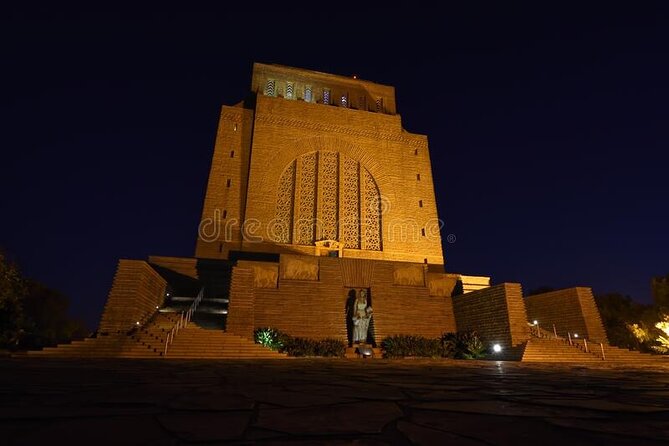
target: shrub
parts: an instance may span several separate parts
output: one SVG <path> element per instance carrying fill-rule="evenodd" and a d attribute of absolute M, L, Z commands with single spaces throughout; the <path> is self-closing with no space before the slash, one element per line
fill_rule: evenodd
<path fill-rule="evenodd" d="M 302 357 L 307 356 L 343 357 L 346 349 L 346 344 L 342 341 L 336 339 L 328 338 L 320 340 L 298 337 L 294 337 L 274 328 L 265 327 L 254 329 L 254 338 L 255 342 L 271 349 L 286 353 L 290 356 Z"/>
<path fill-rule="evenodd" d="M 281 350 L 284 346 L 284 342 L 287 335 L 283 333 L 276 329 L 267 327 L 262 327 L 254 330 L 254 342 L 260 344 L 273 350 Z"/>
<path fill-rule="evenodd" d="M 306 338 L 296 337 L 287 336 L 283 347 L 280 351 L 288 353 L 289 356 L 303 357 L 304 356 L 316 356 L 317 345 L 317 341 L 310 339 Z"/>
<path fill-rule="evenodd" d="M 400 358 L 410 356 L 437 358 L 441 357 L 448 358 L 471 359 L 484 358 L 487 352 L 482 341 L 476 332 L 470 331 L 468 332 L 445 333 L 438 339 L 432 339 L 419 336 L 409 335 L 396 335 L 388 337 L 382 340 L 381 344 L 386 358 Z"/>
<path fill-rule="evenodd" d="M 460 359 L 477 359 L 485 357 L 487 351 L 481 339 L 475 331 L 466 331 L 468 332 L 444 333 L 441 338 L 441 344 L 444 352 L 444 356 Z"/>
<path fill-rule="evenodd" d="M 409 335 L 393 335 L 382 340 L 381 345 L 384 351 L 384 357 L 389 358 L 400 358 L 408 356 L 425 357 L 442 357 L 442 349 L 439 339 L 431 339 L 419 336 Z"/>
<path fill-rule="evenodd" d="M 458 341 L 456 333 L 445 333 L 441 336 L 440 341 L 442 352 L 442 356 L 448 358 L 456 358 L 458 350 Z"/>
<path fill-rule="evenodd" d="M 317 341 L 316 354 L 317 356 L 330 357 L 343 357 L 345 353 L 346 347 L 346 343 L 340 340 L 331 338 L 328 338 Z"/>

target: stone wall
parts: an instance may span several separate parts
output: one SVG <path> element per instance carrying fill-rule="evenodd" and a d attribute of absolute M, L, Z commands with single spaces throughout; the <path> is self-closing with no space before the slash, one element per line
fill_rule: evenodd
<path fill-rule="evenodd" d="M 284 66 L 253 63 L 252 90 L 260 94 L 266 94 L 267 79 L 273 79 L 275 83 L 275 97 L 287 97 L 287 82 L 292 82 L 294 86 L 293 99 L 300 101 L 306 101 L 305 94 L 305 86 L 309 85 L 311 89 L 311 103 L 323 103 L 323 88 L 330 90 L 330 103 L 334 105 L 340 105 L 342 93 L 348 97 L 348 106 L 363 110 L 377 111 L 377 99 L 381 100 L 381 112 L 389 114 L 395 114 L 395 91 L 393 87 L 355 78 L 324 73 Z"/>
<path fill-rule="evenodd" d="M 505 283 L 453 297 L 453 308 L 458 331 L 476 330 L 485 341 L 499 343 L 506 348 L 516 346 L 529 339 L 529 329 L 520 284 L 510 283 Z"/>
<path fill-rule="evenodd" d="M 203 208 L 196 247 L 196 258 L 228 258 L 229 250 L 238 250 L 241 246 L 241 223 L 244 217 L 247 195 L 248 168 L 249 164 L 253 126 L 253 110 L 243 108 L 242 104 L 233 107 L 227 106 L 222 107 Z"/>
<path fill-rule="evenodd" d="M 258 95 L 254 109 L 247 109 L 242 106 L 224 107 L 222 111 L 202 216 L 201 233 L 197 241 L 196 258 L 228 258 L 229 250 L 307 254 L 315 254 L 316 248 L 311 243 L 293 244 L 276 244 L 268 231 L 269 223 L 275 221 L 280 180 L 289 165 L 302 156 L 314 152 L 338 153 L 341 159 L 350 159 L 358 163 L 360 175 L 368 173 L 374 181 L 382 198 L 381 237 L 382 250 L 365 249 L 364 239 L 360 249 L 343 249 L 344 257 L 438 264 L 443 265 L 443 257 L 427 136 L 404 131 L 400 115 L 377 113 Z M 260 227 L 248 226 L 248 236 L 243 242 L 239 226 L 242 220 L 260 223 Z M 288 69 L 289 75 L 318 76 L 322 74 L 304 70 Z M 317 196 L 318 206 L 329 201 Z M 392 87 L 383 87 L 388 94 L 394 93 Z"/>
<path fill-rule="evenodd" d="M 332 337 L 347 341 L 346 308 L 349 290 L 369 289 L 372 306 L 374 310 L 373 324 L 376 341 L 395 334 L 412 334 L 436 338 L 446 331 L 456 331 L 451 297 L 430 296 L 429 289 L 424 282 L 419 286 L 393 285 L 395 267 L 400 263 L 355 259 L 320 257 L 318 261 L 318 280 L 298 279 L 289 279 L 279 276 L 277 288 L 256 287 L 253 291 L 254 296 L 253 317 L 255 328 L 264 326 L 275 327 L 292 335 L 313 338 Z M 230 299 L 230 312 L 228 318 L 228 330 L 237 333 L 231 324 L 236 318 L 234 304 L 240 291 L 233 287 Z M 234 285 L 238 267 L 253 272 L 254 262 L 240 261 L 233 276 Z M 283 262 L 296 256 L 281 256 Z"/>
<path fill-rule="evenodd" d="M 438 337 L 445 332 L 454 332 L 456 327 L 453 311 L 452 297 L 431 296 L 427 282 L 420 286 L 394 285 L 395 269 L 398 262 L 379 262 L 375 266 L 371 292 L 373 299 L 375 318 L 375 329 L 377 341 L 381 341 L 384 337 L 399 334 L 407 334 L 418 335 L 433 338 Z"/>
<path fill-rule="evenodd" d="M 597 342 L 607 342 L 605 331 L 590 288 L 582 287 L 575 287 L 536 295 L 528 296 L 525 301 L 529 321 L 537 320 L 541 328 L 552 332 L 554 324 L 558 335 L 565 336 L 569 333 L 575 333 Z"/>
<path fill-rule="evenodd" d="M 197 265 L 197 259 L 193 258 L 167 257 L 165 256 L 149 256 L 149 263 L 157 265 L 198 280 Z"/>
<path fill-rule="evenodd" d="M 137 321 L 144 323 L 156 310 L 156 306 L 160 306 L 164 303 L 166 288 L 166 282 L 146 261 L 120 259 L 111 289 L 102 315 L 99 327 L 99 332 L 108 333 L 123 331 L 127 331 L 135 327 Z"/>
<path fill-rule="evenodd" d="M 233 267 L 232 272 L 232 279 L 230 289 L 230 299 L 226 324 L 226 331 L 239 335 L 251 340 L 253 339 L 253 332 L 256 327 L 255 320 L 255 299 L 253 285 L 254 285 L 253 270 L 250 268 L 238 267 Z"/>

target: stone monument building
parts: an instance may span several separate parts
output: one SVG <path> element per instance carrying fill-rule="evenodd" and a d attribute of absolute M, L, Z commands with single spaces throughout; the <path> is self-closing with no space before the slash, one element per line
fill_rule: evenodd
<path fill-rule="evenodd" d="M 440 173 L 431 163 L 427 136 L 406 131 L 397 112 L 394 87 L 368 81 L 291 67 L 255 63 L 248 97 L 232 107 L 223 105 L 193 258 L 152 256 L 147 260 L 121 260 L 99 326 L 100 336 L 121 336 L 157 321 L 160 314 L 187 308 L 199 295 L 200 303 L 193 317 L 202 333 L 193 328 L 190 341 L 210 346 L 215 332 L 252 340 L 255 327 L 274 327 L 293 335 L 314 338 L 335 338 L 351 342 L 351 327 L 346 318 L 351 299 L 364 296 L 359 309 L 366 319 L 372 344 L 390 335 L 403 334 L 437 337 L 446 332 L 476 329 L 486 342 L 497 343 L 510 351 L 523 347 L 530 337 L 529 317 L 549 321 L 556 333 L 577 329 L 589 338 L 607 341 L 589 288 L 575 288 L 523 300 L 520 284 L 490 285 L 490 278 L 446 272 L 432 175 Z M 159 346 L 165 341 L 158 330 L 154 336 Z M 193 347 L 183 346 L 183 355 L 193 353 Z"/>

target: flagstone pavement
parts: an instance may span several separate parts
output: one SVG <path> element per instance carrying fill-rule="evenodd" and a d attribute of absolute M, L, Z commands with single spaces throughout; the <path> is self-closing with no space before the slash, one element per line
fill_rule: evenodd
<path fill-rule="evenodd" d="M 1 358 L 0 363 L 0 443 L 16 445 L 126 445 L 227 444 L 381 445 L 392 444 L 485 445 L 669 445 L 669 365 L 662 364 L 656 366 L 527 364 L 504 362 L 407 359 L 403 360 L 359 360 L 325 359 L 193 361 Z"/>

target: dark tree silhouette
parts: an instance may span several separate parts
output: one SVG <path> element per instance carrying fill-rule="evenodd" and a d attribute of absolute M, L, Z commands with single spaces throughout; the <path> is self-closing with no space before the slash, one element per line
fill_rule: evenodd
<path fill-rule="evenodd" d="M 32 280 L 25 279 L 21 274 L 17 266 L 8 260 L 6 255 L 0 251 L 0 348 L 13 349 L 26 349 L 39 348 L 64 342 L 83 337 L 87 334 L 87 330 L 83 322 L 75 320 L 68 316 L 69 299 L 61 293 Z"/>

